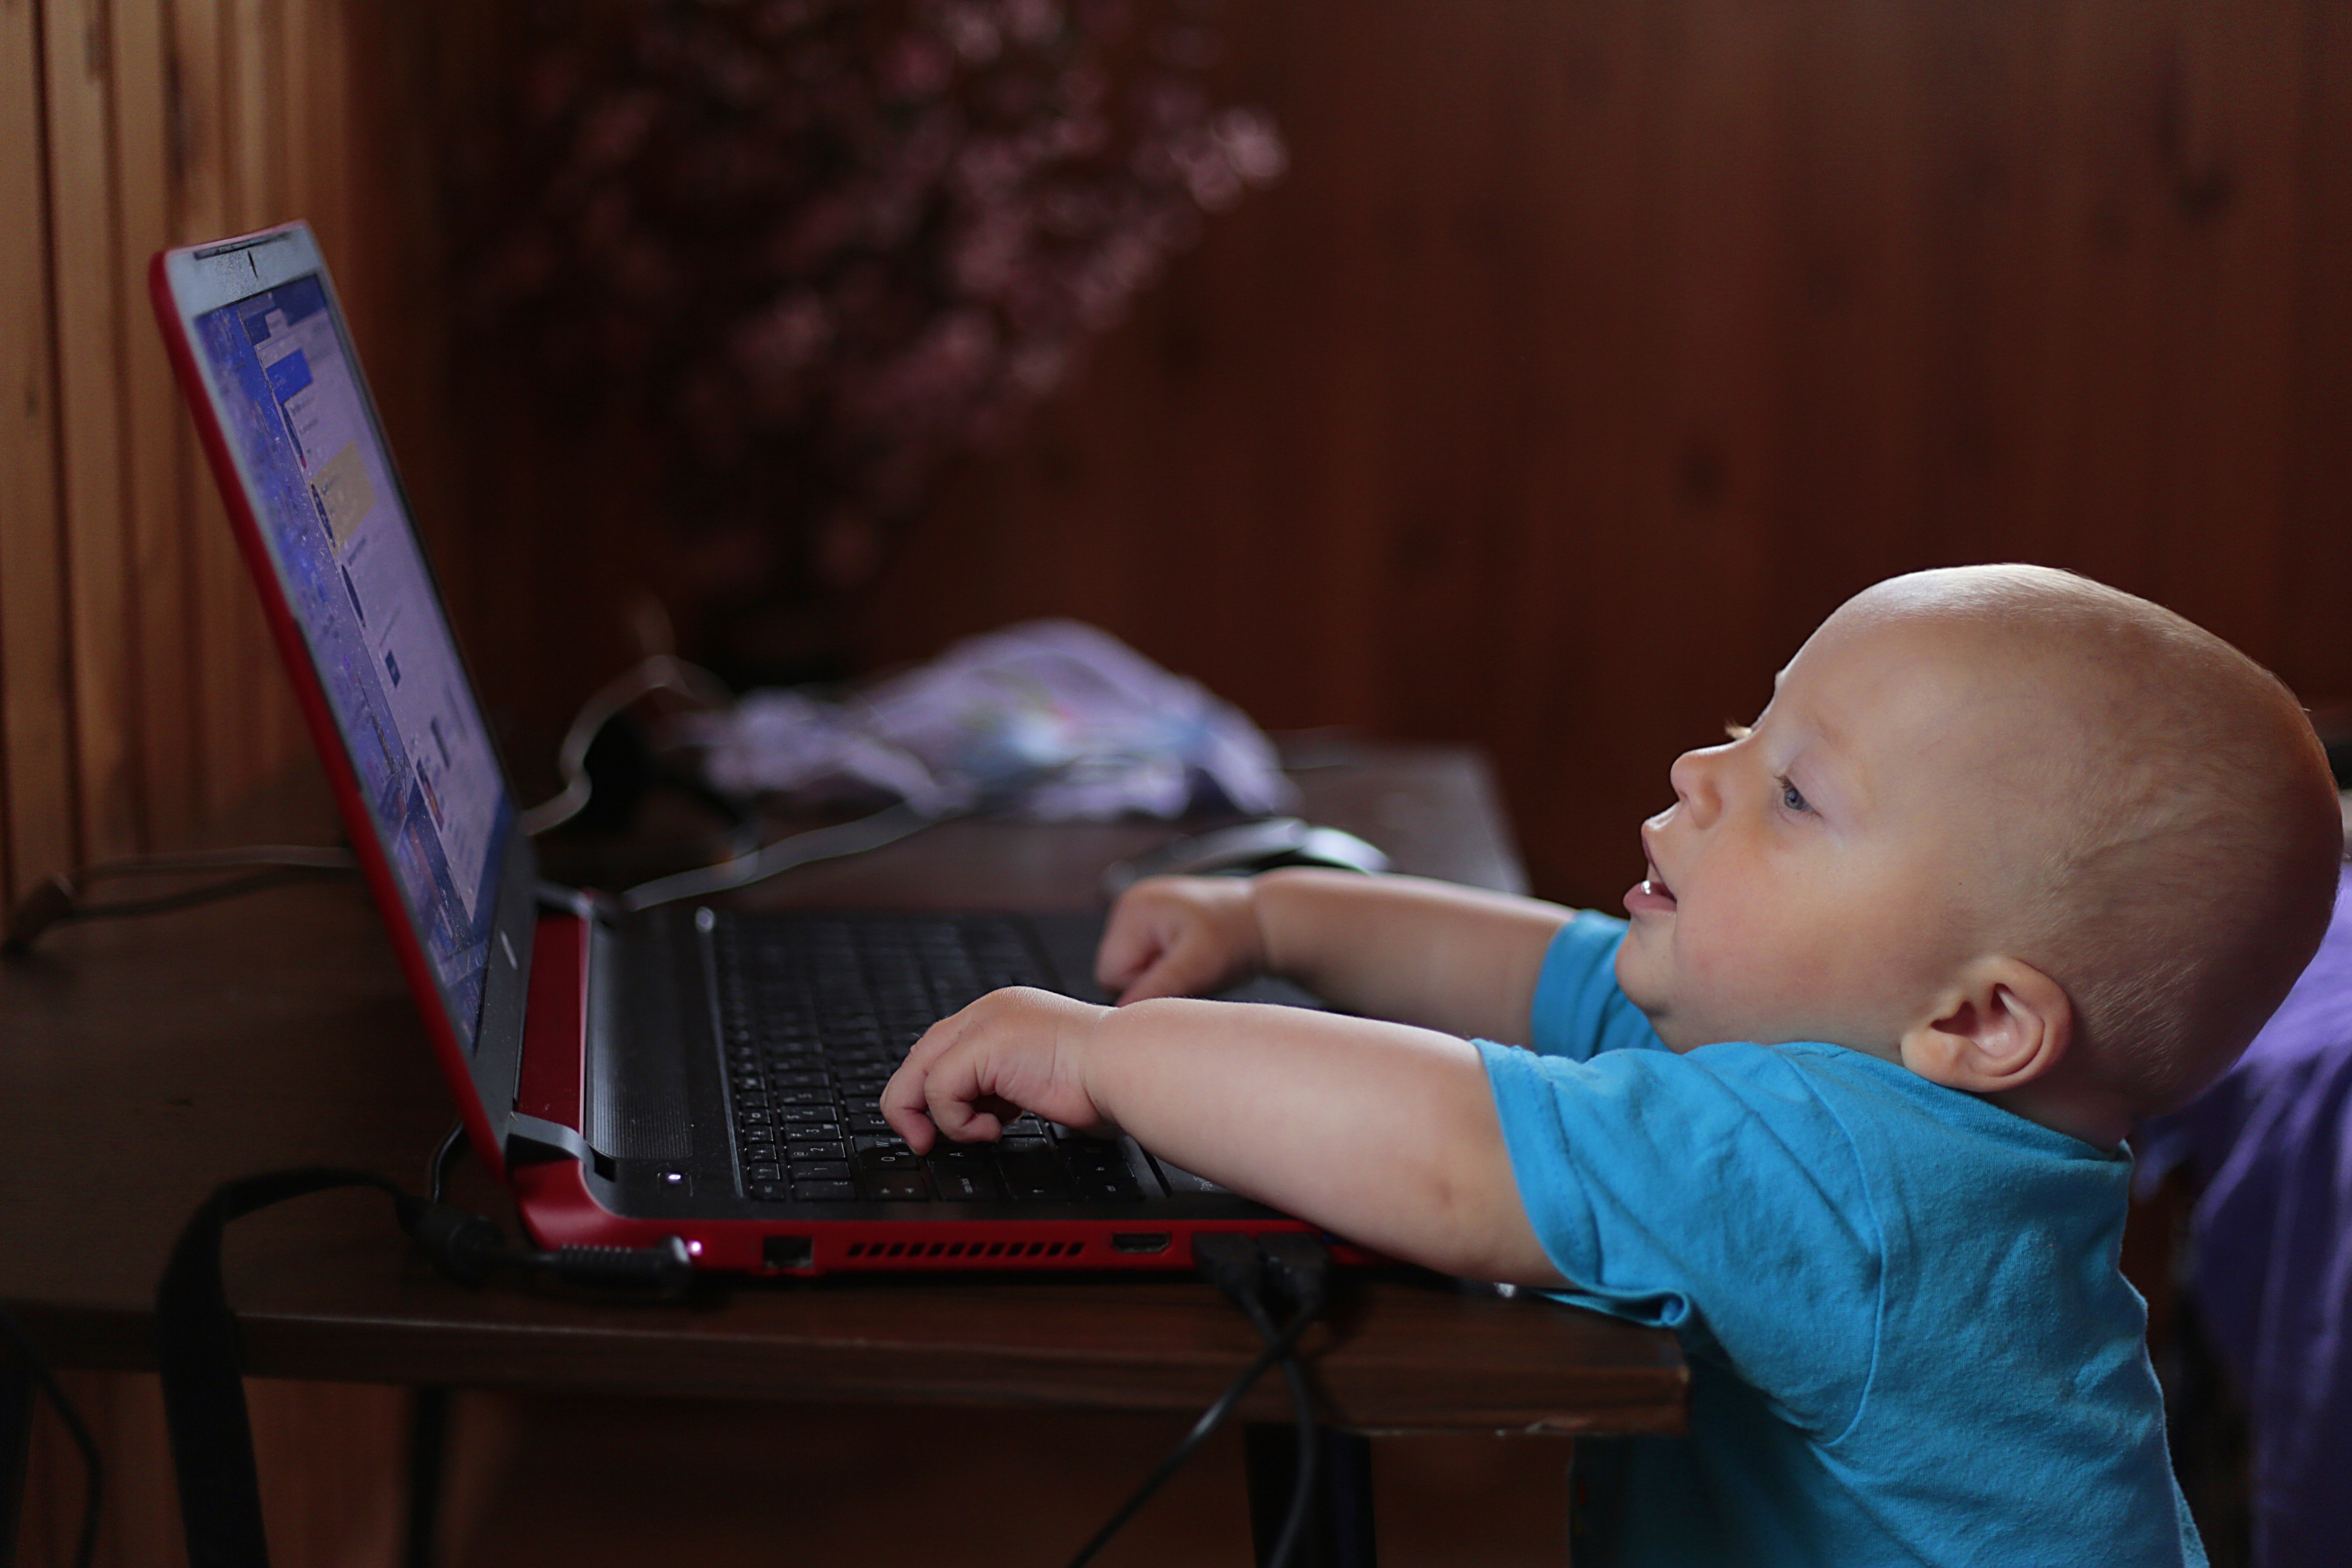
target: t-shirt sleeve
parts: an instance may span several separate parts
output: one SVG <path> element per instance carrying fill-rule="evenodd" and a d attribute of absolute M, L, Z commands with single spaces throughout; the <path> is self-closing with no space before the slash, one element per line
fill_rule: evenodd
<path fill-rule="evenodd" d="M 1609 1050 L 1584 1061 L 1481 1043 L 1521 1201 L 1549 1258 L 1566 1282 L 1559 1300 L 1675 1331 L 1689 1354 L 1715 1358 L 1771 1398 L 1784 1418 L 1826 1439 L 1843 1430 L 1859 1409 L 1872 1368 L 1884 1248 L 1853 1144 L 1799 1067 L 1759 1046 L 1718 1045 L 1683 1056 L 1662 1050 Z"/>
<path fill-rule="evenodd" d="M 1585 1060 L 1601 1052 L 1626 1048 L 1661 1050 L 1664 1047 L 1647 1020 L 1617 986 L 1614 962 L 1628 924 L 1623 921 L 1584 910 L 1560 929 L 1547 952 L 1531 1006 L 1531 1045 L 1538 1054 Z"/>

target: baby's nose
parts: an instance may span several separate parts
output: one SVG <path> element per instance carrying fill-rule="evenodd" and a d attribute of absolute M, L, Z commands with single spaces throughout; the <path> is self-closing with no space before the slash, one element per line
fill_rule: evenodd
<path fill-rule="evenodd" d="M 1720 805 L 1716 773 L 1718 748 L 1684 752 L 1670 769 L 1670 780 L 1676 795 L 1677 804 L 1692 820 L 1695 826 L 1705 826 L 1715 816 Z"/>

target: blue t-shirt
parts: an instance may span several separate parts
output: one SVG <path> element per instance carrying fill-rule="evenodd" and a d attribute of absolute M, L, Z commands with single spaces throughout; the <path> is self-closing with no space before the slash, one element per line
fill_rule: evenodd
<path fill-rule="evenodd" d="M 1635 1440 L 1618 1556 L 1627 1564 L 2203 1564 L 2205 1558 L 2168 1463 L 2161 1397 L 2144 1348 L 2145 1304 L 2117 1269 L 2131 1163 L 1861 1052 L 1824 1044 L 1713 1044 L 1679 1055 L 1666 1049 L 1613 979 L 1624 922 L 1586 912 L 1564 928 L 1549 952 L 1533 1003 L 1533 1052 L 1481 1042 L 1521 1198 L 1570 1302 L 1676 1332 L 1693 1370 L 1688 1437 Z"/>

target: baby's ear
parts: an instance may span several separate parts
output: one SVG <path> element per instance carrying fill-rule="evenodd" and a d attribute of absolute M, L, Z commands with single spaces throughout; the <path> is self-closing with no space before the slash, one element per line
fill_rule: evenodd
<path fill-rule="evenodd" d="M 2071 1001 L 2063 988 L 2042 971 L 2013 958 L 1996 956 L 1974 960 L 1938 1001 L 1930 1020 L 1915 1027 L 1900 1041 L 1901 1059 L 1907 1068 L 1932 1081 L 1979 1095 L 2019 1089 L 2042 1078 L 2062 1062 L 2072 1042 L 2074 1020 Z"/>

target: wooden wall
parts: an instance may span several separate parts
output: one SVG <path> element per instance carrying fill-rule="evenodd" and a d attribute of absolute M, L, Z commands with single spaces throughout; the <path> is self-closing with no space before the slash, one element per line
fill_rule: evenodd
<path fill-rule="evenodd" d="M 950 636 L 1045 612 L 1086 616 L 1233 698 L 1264 721 L 1479 742 L 1496 756 L 1538 889 L 1607 905 L 1640 873 L 1634 824 L 1666 803 L 1669 760 L 1760 706 L 1771 674 L 1829 608 L 1883 574 L 1931 564 L 2018 557 L 2074 567 L 2167 603 L 2237 642 L 2316 701 L 2352 694 L 2352 12 L 2334 0 L 1270 0 L 1219 11 L 1233 90 L 1272 107 L 1292 147 L 1287 182 L 1226 215 L 1009 455 L 971 465 L 865 606 L 867 658 L 919 657 Z"/>
<path fill-rule="evenodd" d="M 144 266 L 153 250 L 307 216 L 318 230 L 345 293 L 373 365 L 415 480 L 434 473 L 436 427 L 408 416 L 437 348 L 397 331 L 432 231 L 415 221 L 431 151 L 395 124 L 406 36 L 397 6 L 341 0 L 0 0 L 0 885 L 9 889 L 84 860 L 183 844 L 299 753 L 292 704 L 169 371 L 147 300 Z"/>
<path fill-rule="evenodd" d="M 1666 762 L 1751 709 L 1807 627 L 1857 586 L 1911 565 L 2009 556 L 2070 564 L 2173 604 L 2268 661 L 2315 701 L 2352 698 L 2352 16 L 2326 0 L 1237 0 L 1216 13 L 1226 89 L 1276 111 L 1293 150 L 1288 181 L 1223 216 L 1008 451 L 968 462 L 847 617 L 850 651 L 867 666 L 929 654 L 953 636 L 1045 612 L 1092 618 L 1277 724 L 1474 741 L 1496 755 L 1538 888 L 1607 903 L 1633 870 L 1632 825 L 1664 800 Z M 642 464 L 529 430 L 529 384 L 500 370 L 452 378 L 430 134 L 487 109 L 482 42 L 515 7 L 364 0 L 0 0 L 0 203 L 40 218 L 1 234 L 0 702 L 5 879 L 188 835 L 299 748 L 145 316 L 136 269 L 153 245 L 305 212 L 320 229 L 511 760 L 535 785 L 565 713 L 626 655 L 627 595 L 677 578 Z"/>

